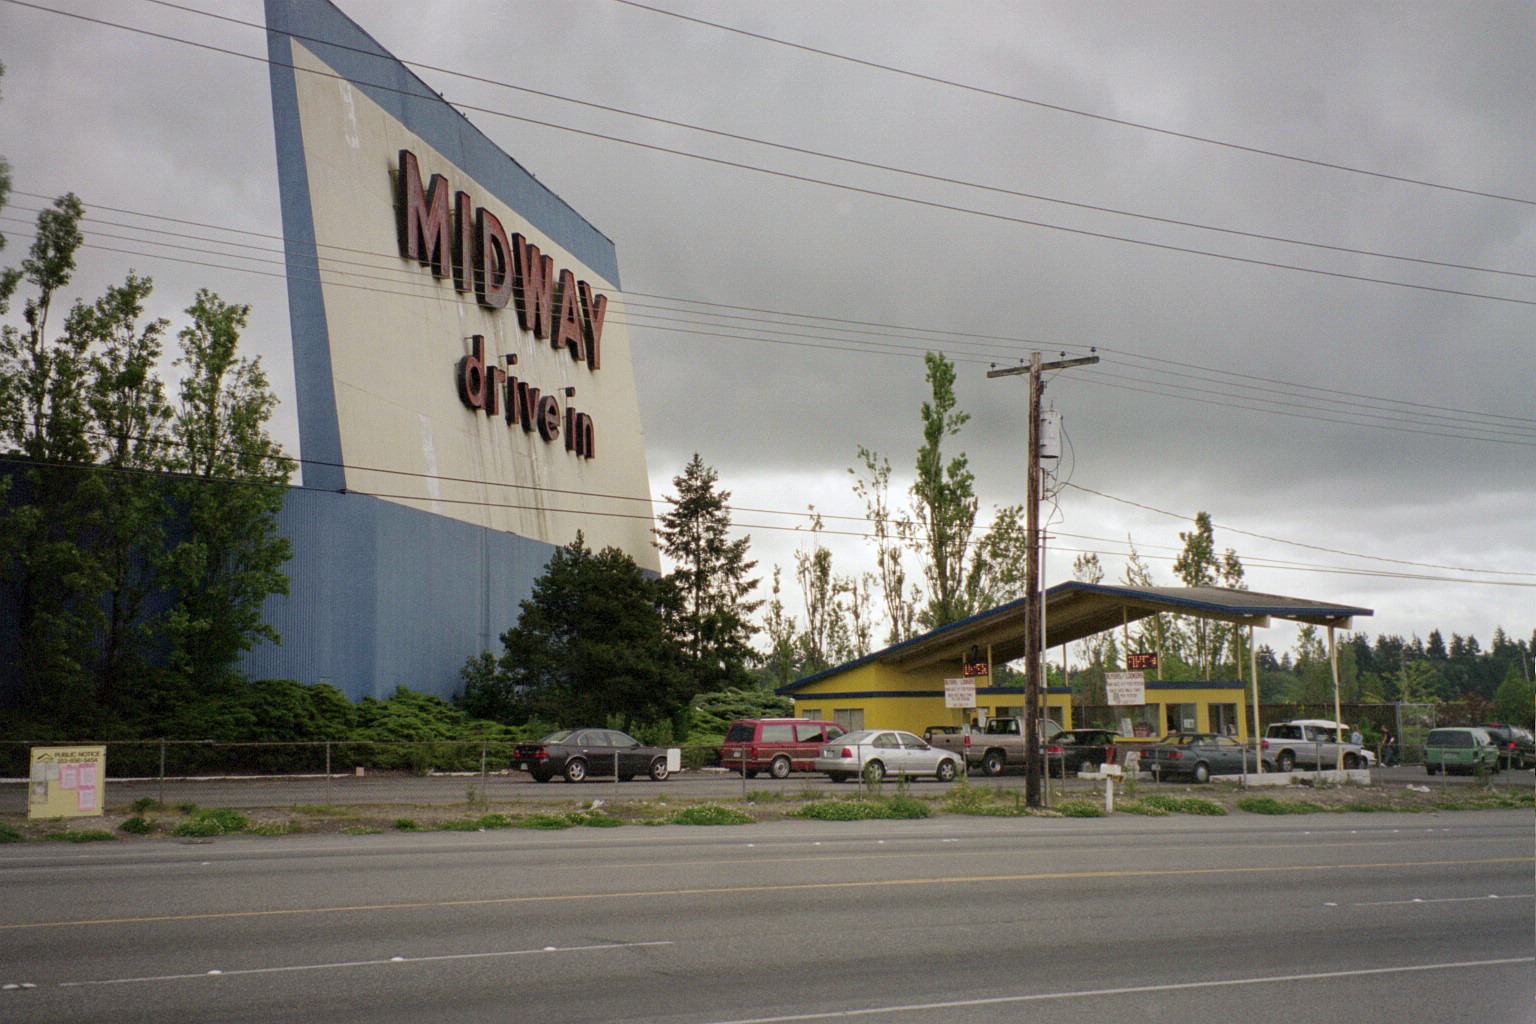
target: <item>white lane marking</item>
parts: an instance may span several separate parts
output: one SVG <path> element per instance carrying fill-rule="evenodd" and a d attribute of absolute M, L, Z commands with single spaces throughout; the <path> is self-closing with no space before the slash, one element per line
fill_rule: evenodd
<path fill-rule="evenodd" d="M 1363 902 L 1352 903 L 1350 906 L 1360 907 L 1470 902 L 1506 899 L 1531 899 L 1536 898 L 1536 894 L 1519 894 L 1503 896 L 1493 894 L 1486 896 L 1480 896 L 1449 898 L 1417 898 L 1387 901 Z"/>
<path fill-rule="evenodd" d="M 1379 975 L 1501 966 L 1536 962 L 1536 957 L 1518 957 L 1490 960 L 1444 963 L 1287 975 L 1101 989 L 1042 993 L 926 1003 L 901 1004 L 780 1016 L 711 1021 L 706 1024 L 792 1024 L 796 1022 L 841 1019 L 911 1012 L 926 1012 L 1022 1003 L 1143 994 L 1154 994 L 1178 991 L 1352 978 Z"/>
<path fill-rule="evenodd" d="M 447 961 L 517 957 L 551 953 L 566 953 L 629 949 L 673 945 L 671 941 L 643 941 L 645 942 L 613 943 L 568 947 L 545 947 L 534 949 L 408 957 L 393 957 L 385 959 L 230 970 L 211 970 L 201 973 L 60 982 L 58 987 L 78 987 L 186 980 L 308 971 L 345 969 L 404 963 L 425 963 Z"/>

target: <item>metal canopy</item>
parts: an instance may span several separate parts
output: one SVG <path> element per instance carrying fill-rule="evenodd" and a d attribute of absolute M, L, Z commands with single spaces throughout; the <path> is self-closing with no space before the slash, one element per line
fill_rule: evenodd
<path fill-rule="evenodd" d="M 1355 616 L 1372 616 L 1373 609 L 1218 587 L 1130 587 L 1068 581 L 1048 589 L 1045 595 L 1045 648 L 1053 648 L 1163 612 L 1267 628 L 1272 618 L 1349 629 Z M 950 663 L 958 670 L 962 656 L 974 647 L 985 657 L 989 647 L 994 665 L 1014 660 L 1024 655 L 1025 599 L 1019 599 L 845 664 L 800 680 L 778 690 L 782 693 L 871 661 L 909 669 Z"/>

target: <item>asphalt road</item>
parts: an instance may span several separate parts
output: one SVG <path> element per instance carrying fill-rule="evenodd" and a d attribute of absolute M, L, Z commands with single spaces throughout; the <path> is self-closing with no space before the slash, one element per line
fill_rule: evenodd
<path fill-rule="evenodd" d="M 542 785 L 517 772 L 486 776 L 446 774 L 419 777 L 407 775 L 294 776 L 232 779 L 224 778 L 108 779 L 104 805 L 109 813 L 124 813 L 139 798 L 158 799 L 171 806 L 190 802 L 201 807 L 256 808 L 291 808 L 297 806 L 445 806 L 485 801 L 493 808 L 534 803 L 597 799 L 646 799 L 658 797 L 705 799 L 741 798 L 752 794 L 798 796 L 810 789 L 831 795 L 856 792 L 858 783 L 832 784 L 824 775 L 804 774 L 779 781 L 763 775 L 750 780 L 717 770 L 682 772 L 661 783 L 639 778 L 622 784 L 610 779 L 593 779 L 575 786 L 558 779 Z M 1403 766 L 1373 771 L 1373 781 L 1391 785 L 1427 785 L 1440 790 L 1481 783 L 1470 776 L 1427 776 L 1422 766 Z M 25 814 L 27 794 L 23 780 L 0 780 L 0 813 Z M 1073 778 L 1052 780 L 1053 793 L 1075 795 L 1102 794 L 1102 784 Z M 1494 786 L 1530 788 L 1536 785 L 1536 775 L 1528 770 L 1499 773 L 1493 777 Z M 995 778 L 973 777 L 971 783 L 1021 791 L 1026 783 L 1022 774 L 1010 774 Z M 943 791 L 948 786 L 930 778 L 910 781 L 914 791 L 924 795 Z M 883 792 L 895 792 L 896 783 L 888 780 Z"/>
<path fill-rule="evenodd" d="M 664 827 L 225 839 L 200 843 L 0 845 L 0 1022 L 452 1022 L 762 1024 L 772 1021 L 934 1022 L 1235 1021 L 1258 1024 L 1476 1021 L 1487 1024 L 1536 1020 L 1536 855 L 1529 812 L 1495 811 L 1435 815 L 1351 814 L 1286 818 L 937 819 L 849 824 L 798 822 L 723 828 Z"/>

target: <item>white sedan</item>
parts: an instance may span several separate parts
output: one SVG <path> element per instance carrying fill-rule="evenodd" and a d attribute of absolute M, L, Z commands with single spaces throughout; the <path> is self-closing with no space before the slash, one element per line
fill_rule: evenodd
<path fill-rule="evenodd" d="M 887 775 L 904 776 L 930 775 L 944 782 L 952 781 L 960 772 L 959 759 L 949 751 L 933 747 L 917 735 L 897 730 L 866 729 L 845 734 L 833 743 L 823 746 L 814 764 L 815 770 L 826 773 L 833 782 L 841 782 L 858 775 L 870 782 L 878 782 Z"/>

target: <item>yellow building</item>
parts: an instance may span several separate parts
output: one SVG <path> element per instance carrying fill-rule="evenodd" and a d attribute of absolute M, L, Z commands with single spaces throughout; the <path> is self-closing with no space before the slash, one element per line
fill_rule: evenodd
<path fill-rule="evenodd" d="M 778 692 L 793 699 L 796 716 L 837 721 L 848 728 L 897 728 L 920 734 L 932 726 L 959 726 L 970 720 L 1023 715 L 1026 697 L 1023 685 L 992 685 L 993 669 L 1023 656 L 1026 601 L 1020 599 L 781 687 Z M 1049 589 L 1045 596 L 1045 649 L 1058 647 L 1162 612 L 1207 618 L 1253 628 L 1267 627 L 1274 618 L 1327 626 L 1331 645 L 1335 628 L 1350 628 L 1353 616 L 1373 614 L 1367 609 L 1225 588 L 1150 588 L 1111 586 L 1070 581 Z M 1246 739 L 1251 729 L 1251 673 L 1248 681 L 1162 682 L 1147 672 L 1142 703 L 1119 706 L 1114 726 L 1121 735 L 1155 737 L 1174 731 L 1220 732 Z M 1070 690 L 1054 686 L 1041 693 L 1041 714 L 1071 729 L 1073 725 Z M 968 680 L 974 684 L 974 709 L 959 709 L 946 704 L 946 681 Z"/>

